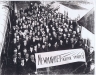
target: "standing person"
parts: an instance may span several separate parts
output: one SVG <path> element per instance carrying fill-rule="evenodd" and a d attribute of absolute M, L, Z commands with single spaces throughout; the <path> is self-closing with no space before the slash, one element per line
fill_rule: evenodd
<path fill-rule="evenodd" d="M 38 43 L 38 50 L 37 51 L 38 53 L 43 52 L 42 47 L 41 49 L 41 45 L 42 44 Z"/>
<path fill-rule="evenodd" d="M 43 52 L 47 52 L 47 50 L 45 44 L 43 42 L 42 46 L 42 50 Z"/>
<path fill-rule="evenodd" d="M 24 60 L 25 64 L 25 68 L 26 74 L 30 73 L 29 70 L 29 66 L 30 68 L 29 64 L 30 64 L 29 58 L 29 54 L 27 53 L 26 52 Z"/>
<path fill-rule="evenodd" d="M 64 44 L 62 40 L 59 40 L 59 50 L 63 50 L 64 48 Z"/>
<path fill-rule="evenodd" d="M 31 74 L 34 74 L 36 70 L 35 58 L 33 54 L 31 55 L 30 56 L 30 61 L 29 66 L 29 70 Z"/>
<path fill-rule="evenodd" d="M 18 72 L 20 75 L 24 75 L 25 73 L 25 67 L 24 58 L 21 58 L 21 63 L 19 65 Z"/>

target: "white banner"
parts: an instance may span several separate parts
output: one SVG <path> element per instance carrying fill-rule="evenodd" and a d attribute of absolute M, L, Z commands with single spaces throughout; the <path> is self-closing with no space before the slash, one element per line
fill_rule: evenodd
<path fill-rule="evenodd" d="M 65 64 L 76 62 L 86 62 L 85 55 L 85 53 L 83 49 L 68 49 L 70 50 L 66 50 L 54 51 L 41 53 L 37 53 L 35 54 L 36 62 L 36 68 L 41 68 L 53 66 Z"/>

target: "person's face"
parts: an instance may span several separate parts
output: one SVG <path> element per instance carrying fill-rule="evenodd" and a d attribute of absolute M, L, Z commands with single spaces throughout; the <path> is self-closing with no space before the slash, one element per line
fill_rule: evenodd
<path fill-rule="evenodd" d="M 25 13 L 25 16 L 27 16 L 27 13 Z"/>
<path fill-rule="evenodd" d="M 40 32 L 38 32 L 38 35 L 40 35 Z"/>
<path fill-rule="evenodd" d="M 51 47 L 51 43 L 49 43 L 48 46 Z"/>
<path fill-rule="evenodd" d="M 16 40 L 19 40 L 19 36 L 15 37 L 18 39 Z"/>
<path fill-rule="evenodd" d="M 16 38 L 14 38 L 14 43 L 16 43 Z"/>
<path fill-rule="evenodd" d="M 31 32 L 28 34 L 32 36 L 32 32 Z"/>
<path fill-rule="evenodd" d="M 68 43 L 68 39 L 66 39 L 66 43 Z"/>
<path fill-rule="evenodd" d="M 40 48 L 40 43 L 38 43 L 38 47 Z"/>
<path fill-rule="evenodd" d="M 55 42 L 55 48 L 57 46 L 57 42 Z"/>
<path fill-rule="evenodd" d="M 63 45 L 63 41 L 61 40 L 60 39 L 60 44 Z"/>
<path fill-rule="evenodd" d="M 73 34 L 76 34 L 76 31 L 73 31 Z"/>
<path fill-rule="evenodd" d="M 73 37 L 72 39 L 71 37 L 71 43 L 75 42 L 74 41 Z"/>
<path fill-rule="evenodd" d="M 37 53 L 37 46 L 38 45 L 34 46 L 34 49 Z"/>
<path fill-rule="evenodd" d="M 21 58 L 21 53 L 18 53 L 18 57 Z"/>
<path fill-rule="evenodd" d="M 45 47 L 45 45 L 42 45 L 43 50 Z"/>
<path fill-rule="evenodd" d="M 73 23 L 72 19 L 71 21 L 71 25 Z"/>
<path fill-rule="evenodd" d="M 49 33 L 49 36 L 51 36 L 51 33 Z"/>
<path fill-rule="evenodd" d="M 13 26 L 13 30 L 15 30 L 15 26 Z"/>
<path fill-rule="evenodd" d="M 17 33 L 14 33 L 14 37 L 16 37 Z"/>
<path fill-rule="evenodd" d="M 52 40 L 52 37 L 50 37 L 50 40 Z"/>
<path fill-rule="evenodd" d="M 20 49 L 20 44 L 16 47 L 19 49 Z"/>
<path fill-rule="evenodd" d="M 26 38 L 27 41 L 29 39 L 27 35 Z"/>
<path fill-rule="evenodd" d="M 17 49 L 15 47 L 14 53 L 17 54 Z"/>
<path fill-rule="evenodd" d="M 70 30 L 69 28 L 69 32 L 72 32 L 71 28 Z"/>
<path fill-rule="evenodd" d="M 25 65 L 24 64 L 24 59 L 22 59 L 21 62 L 21 64 Z"/>
<path fill-rule="evenodd" d="M 68 32 L 67 28 L 65 28 L 65 32 Z"/>
<path fill-rule="evenodd" d="M 29 58 L 29 54 L 26 54 L 25 57 L 27 60 Z"/>
<path fill-rule="evenodd" d="M 43 37 L 44 42 L 46 38 L 47 37 Z"/>
<path fill-rule="evenodd" d="M 68 37 L 70 37 L 70 34 L 68 32 Z"/>
<path fill-rule="evenodd" d="M 40 40 L 42 40 L 42 37 L 40 37 Z"/>
<path fill-rule="evenodd" d="M 31 55 L 30 57 L 31 61 L 34 61 L 34 55 Z"/>
<path fill-rule="evenodd" d="M 33 37 L 35 34 L 35 32 L 33 32 Z"/>
<path fill-rule="evenodd" d="M 73 37 L 74 39 L 75 35 L 73 35 Z"/>
<path fill-rule="evenodd" d="M 17 58 L 13 58 L 13 62 L 16 63 L 17 63 Z"/>
<path fill-rule="evenodd" d="M 31 40 L 31 35 L 29 35 L 29 40 Z"/>
<path fill-rule="evenodd" d="M 30 51 L 33 51 L 33 47 L 30 47 Z"/>
<path fill-rule="evenodd" d="M 27 50 L 25 49 L 22 51 L 25 53 L 27 53 Z"/>
<path fill-rule="evenodd" d="M 27 42 L 28 41 L 24 40 L 24 44 L 27 44 Z"/>

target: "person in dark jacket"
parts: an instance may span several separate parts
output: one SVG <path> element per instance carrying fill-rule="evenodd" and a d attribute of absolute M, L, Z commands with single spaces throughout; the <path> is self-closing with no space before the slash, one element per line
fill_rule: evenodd
<path fill-rule="evenodd" d="M 35 58 L 33 54 L 31 55 L 30 56 L 30 62 L 29 67 L 30 65 L 29 69 L 30 68 L 29 70 L 31 74 L 35 74 L 34 73 L 36 70 Z"/>

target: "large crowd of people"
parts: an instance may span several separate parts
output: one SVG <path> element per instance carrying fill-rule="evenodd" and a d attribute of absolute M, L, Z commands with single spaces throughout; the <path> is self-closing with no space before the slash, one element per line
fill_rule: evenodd
<path fill-rule="evenodd" d="M 11 47 L 9 51 L 8 50 L 10 61 L 9 59 L 9 63 L 14 71 L 12 72 L 20 74 L 33 73 L 36 71 L 35 57 L 35 53 L 47 52 L 51 51 L 64 50 L 80 48 L 85 48 L 85 46 L 86 40 L 82 39 L 80 35 L 81 33 L 81 29 L 76 20 L 72 20 L 68 18 L 68 12 L 65 16 L 65 14 L 57 13 L 56 12 L 49 9 L 46 9 L 42 4 L 34 3 L 29 3 L 31 4 L 27 7 L 29 8 L 23 9 L 21 8 L 17 14 L 16 14 L 15 18 L 16 22 L 14 24 L 12 28 L 12 38 Z M 90 44 L 90 42 L 86 42 L 89 44 Z"/>

